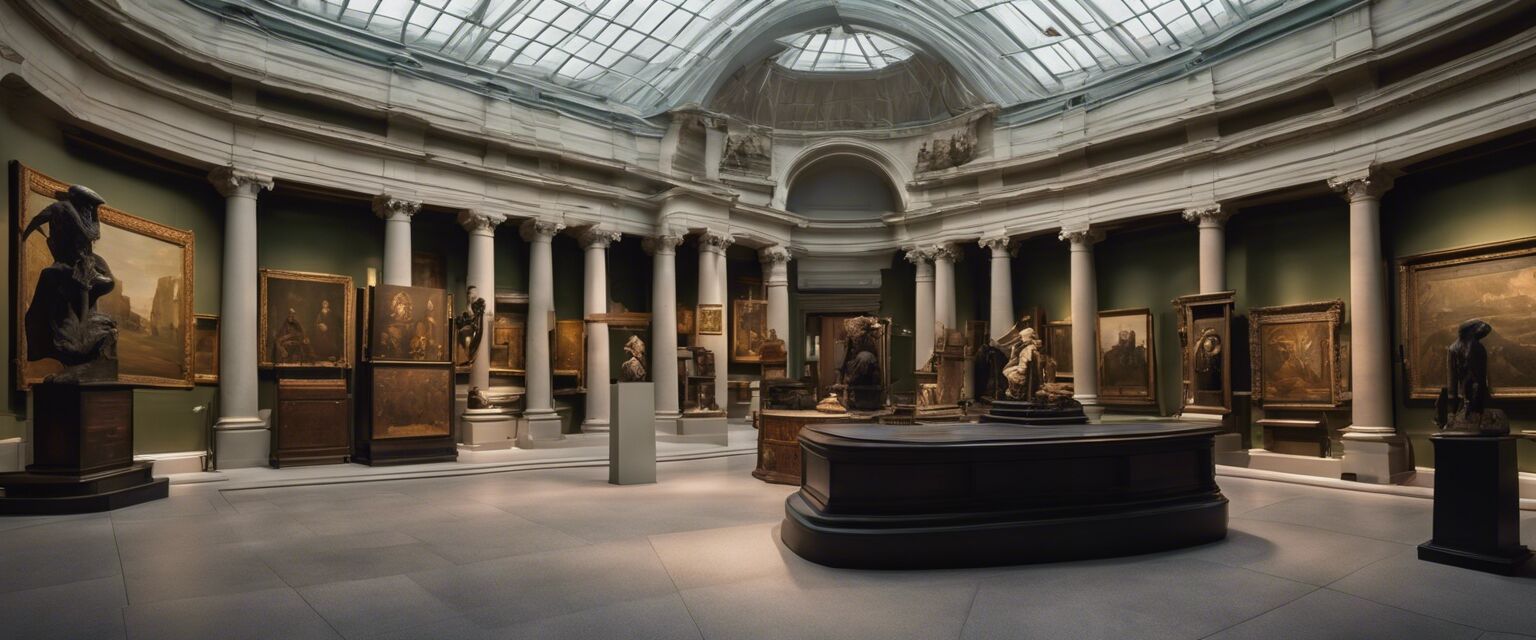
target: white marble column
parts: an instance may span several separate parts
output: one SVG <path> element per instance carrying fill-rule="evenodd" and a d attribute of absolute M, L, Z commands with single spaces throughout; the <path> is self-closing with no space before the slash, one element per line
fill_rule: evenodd
<path fill-rule="evenodd" d="M 774 332 L 779 339 L 789 342 L 790 330 L 788 262 L 792 259 L 789 251 L 781 246 L 772 246 L 761 249 L 759 253 L 762 263 L 767 296 L 766 315 L 766 327 Z"/>
<path fill-rule="evenodd" d="M 554 317 L 552 239 L 566 227 L 561 223 L 529 218 L 520 225 L 521 237 L 530 244 L 529 299 L 526 328 L 525 367 L 525 402 L 524 417 L 527 423 L 527 430 L 519 434 L 518 443 L 520 447 L 536 447 L 543 443 L 563 440 L 560 418 L 554 410 L 553 397 L 551 337 Z"/>
<path fill-rule="evenodd" d="M 1209 293 L 1226 291 L 1225 265 L 1225 247 L 1224 226 L 1228 216 L 1220 203 L 1214 203 L 1206 206 L 1187 209 L 1183 212 L 1184 220 L 1198 224 L 1199 250 L 1199 293 Z"/>
<path fill-rule="evenodd" d="M 1344 473 L 1353 473 L 1360 482 L 1387 483 L 1401 480 L 1412 473 L 1406 439 L 1397 433 L 1394 426 L 1391 351 L 1386 267 L 1380 239 L 1380 197 L 1392 186 L 1391 176 L 1374 168 L 1329 180 L 1329 186 L 1340 192 L 1349 201 L 1350 265 L 1350 300 L 1348 310 L 1351 341 L 1351 425 L 1344 430 Z"/>
<path fill-rule="evenodd" d="M 678 346 L 677 325 L 676 248 L 684 241 L 681 235 L 666 230 L 661 236 L 644 239 L 645 250 L 653 256 L 652 312 L 651 357 L 650 371 L 655 395 L 656 428 L 658 432 L 677 433 L 677 423 L 680 416 L 679 397 L 680 393 L 676 354 Z"/>
<path fill-rule="evenodd" d="M 957 328 L 955 282 L 954 267 L 960 256 L 958 249 L 951 244 L 939 244 L 931 249 L 934 267 L 934 316 L 935 330 L 940 324 L 947 330 Z"/>
<path fill-rule="evenodd" d="M 926 364 L 931 357 L 934 345 L 935 322 L 934 315 L 935 306 L 934 273 L 932 254 L 928 249 L 918 248 L 907 252 L 905 258 L 915 266 L 915 306 L 914 332 L 915 358 L 914 367 L 920 368 Z"/>
<path fill-rule="evenodd" d="M 606 322 L 593 322 L 585 324 L 587 339 L 585 416 L 581 431 L 593 433 L 608 431 L 610 419 L 610 342 L 609 327 Z M 584 312 L 587 316 L 606 313 L 610 310 L 607 280 L 607 252 L 610 245 L 620 239 L 621 233 L 594 225 L 582 231 L 580 238 L 585 257 Z"/>
<path fill-rule="evenodd" d="M 1084 405 L 1085 412 L 1096 421 L 1105 412 L 1098 399 L 1099 389 L 1096 336 L 1098 304 L 1093 246 L 1103 235 L 1084 226 L 1076 229 L 1063 229 L 1058 237 L 1070 244 L 1070 279 L 1074 397 Z"/>
<path fill-rule="evenodd" d="M 411 270 L 412 252 L 411 219 L 419 210 L 422 203 L 400 199 L 384 193 L 375 197 L 372 204 L 374 213 L 385 221 L 385 242 L 382 275 L 380 283 L 388 285 L 412 286 Z"/>
<path fill-rule="evenodd" d="M 698 304 L 716 304 L 722 306 L 722 321 L 728 320 L 728 315 L 723 311 L 726 301 L 724 293 L 725 269 L 725 251 L 734 242 L 730 235 L 712 230 L 703 232 L 698 236 L 700 261 L 698 281 Z M 716 358 L 716 399 L 723 410 L 728 404 L 728 390 L 727 379 L 729 357 L 726 325 L 720 335 L 699 335 L 700 345 L 711 350 Z"/>
<path fill-rule="evenodd" d="M 226 211 L 221 289 L 219 416 L 215 428 L 216 465 L 221 469 L 267 465 L 270 451 L 270 431 L 258 408 L 258 270 L 257 247 L 257 196 L 261 191 L 273 189 L 272 178 L 229 166 L 213 169 L 208 178 L 226 201 Z"/>
<path fill-rule="evenodd" d="M 979 239 L 979 245 L 990 252 L 990 300 L 989 329 L 990 337 L 994 339 L 1000 338 L 1010 330 L 1015 320 L 1015 315 L 1012 296 L 1011 271 L 1010 238 L 1005 234 L 994 234 Z"/>
<path fill-rule="evenodd" d="M 468 383 L 469 391 L 479 390 L 488 393 L 490 388 L 490 360 L 489 351 L 493 329 L 495 302 L 495 228 L 507 219 L 503 215 L 467 209 L 459 214 L 458 221 L 468 234 L 468 250 L 466 270 L 466 290 L 462 304 L 464 309 L 468 309 L 475 298 L 483 299 L 485 303 L 481 343 L 473 356 Z M 516 436 L 516 423 L 499 408 L 466 409 L 461 419 L 459 438 L 461 443 L 475 449 L 511 447 Z"/>

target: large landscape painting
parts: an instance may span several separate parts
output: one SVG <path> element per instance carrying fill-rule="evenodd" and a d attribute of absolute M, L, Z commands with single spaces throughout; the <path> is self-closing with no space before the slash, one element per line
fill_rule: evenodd
<path fill-rule="evenodd" d="M 102 236 L 93 249 L 108 265 L 116 282 L 112 291 L 98 300 L 98 309 L 115 320 L 118 332 L 119 379 L 139 385 L 159 387 L 189 387 L 193 385 L 193 235 L 190 231 L 174 229 L 102 204 L 99 210 Z M 14 206 L 15 230 L 25 229 L 32 218 L 54 202 L 69 185 L 14 162 L 17 191 Z M 16 324 L 21 327 L 40 273 L 52 260 L 44 233 L 34 233 L 17 245 Z M 62 365 L 53 359 L 26 361 L 25 331 L 16 331 L 19 370 L 18 385 L 24 388 L 62 370 Z M 101 194 L 110 203 L 112 193 Z"/>
<path fill-rule="evenodd" d="M 1492 326 L 1493 332 L 1482 341 L 1488 351 L 1488 375 L 1494 398 L 1536 398 L 1536 237 L 1516 241 L 1451 250 L 1405 258 L 1400 265 L 1400 330 L 1412 398 L 1434 398 L 1446 383 L 1445 349 L 1456 339 L 1456 326 L 1469 319 L 1480 318 Z"/>

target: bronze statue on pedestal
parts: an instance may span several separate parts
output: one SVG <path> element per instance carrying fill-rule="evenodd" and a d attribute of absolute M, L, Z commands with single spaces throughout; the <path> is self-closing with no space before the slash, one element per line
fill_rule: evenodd
<path fill-rule="evenodd" d="M 93 244 L 101 235 L 98 208 L 105 201 L 92 190 L 81 185 L 73 185 L 54 202 L 33 218 L 22 233 L 21 242 L 46 224 L 45 236 L 54 263 L 42 269 L 24 320 L 29 361 L 53 358 L 63 364 L 64 370 L 48 377 L 47 382 L 64 383 L 115 380 L 117 371 L 117 322 L 97 309 L 98 299 L 114 290 L 115 281 L 106 261 L 93 252 Z"/>
<path fill-rule="evenodd" d="M 1491 333 L 1492 326 L 1478 318 L 1464 321 L 1458 328 L 1458 339 L 1447 349 L 1448 386 L 1441 388 L 1436 404 L 1435 422 L 1443 435 L 1474 436 L 1500 436 L 1509 434 L 1508 418 L 1502 410 L 1486 407 L 1492 393 L 1488 378 L 1488 353 L 1480 341 Z"/>

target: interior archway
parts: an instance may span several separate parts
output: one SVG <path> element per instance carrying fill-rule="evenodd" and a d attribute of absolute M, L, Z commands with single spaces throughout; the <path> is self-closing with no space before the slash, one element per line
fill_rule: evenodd
<path fill-rule="evenodd" d="M 883 169 L 869 160 L 853 154 L 837 154 L 814 160 L 794 174 L 786 199 L 787 210 L 813 220 L 844 221 L 877 219 L 887 213 L 902 209 L 894 187 Z"/>

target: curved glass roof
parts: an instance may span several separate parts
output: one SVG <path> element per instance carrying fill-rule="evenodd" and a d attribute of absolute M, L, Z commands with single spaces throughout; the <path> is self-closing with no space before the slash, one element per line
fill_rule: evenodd
<path fill-rule="evenodd" d="M 669 94 L 683 84 L 694 67 L 728 56 L 738 39 L 751 40 L 754 18 L 790 0 L 244 0 L 249 3 L 284 5 L 496 73 L 537 78 L 645 112 L 670 107 Z M 1288 0 L 909 0 L 896 8 L 913 16 L 899 27 L 916 38 L 953 39 L 956 30 L 975 34 L 953 49 L 1013 67 L 1033 80 L 1043 97 L 1078 87 L 1107 72 L 1154 61 L 1218 35 Z M 849 71 L 877 69 L 912 55 L 914 46 L 876 32 L 830 27 L 801 33 L 779 41 L 788 48 L 776 58 L 786 68 L 808 71 Z M 833 8 L 883 4 L 889 0 L 840 0 Z M 1311 0 L 1289 0 L 1293 7 Z"/>

